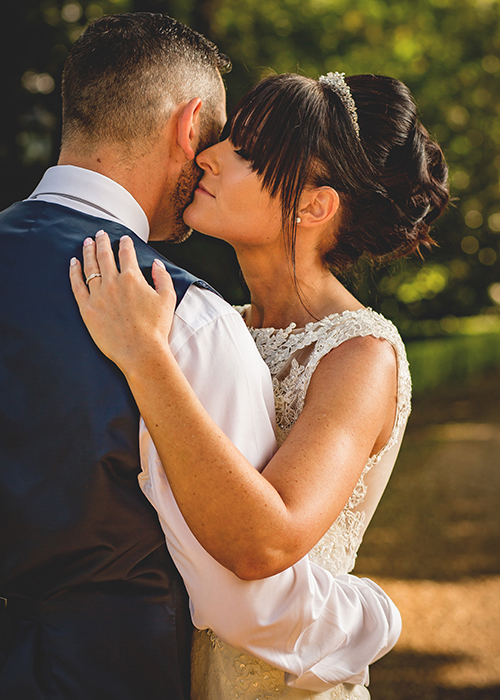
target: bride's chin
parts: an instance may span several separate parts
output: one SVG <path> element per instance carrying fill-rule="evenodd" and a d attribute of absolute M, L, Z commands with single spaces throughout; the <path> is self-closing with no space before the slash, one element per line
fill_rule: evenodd
<path fill-rule="evenodd" d="M 193 218 L 190 214 L 190 210 L 192 206 L 192 204 L 191 204 L 184 210 L 183 215 L 183 220 L 185 224 L 191 228 L 198 230 L 199 230 L 195 224 Z"/>
<path fill-rule="evenodd" d="M 206 229 L 202 222 L 201 222 L 195 217 L 186 216 L 186 213 L 184 213 L 183 220 L 184 222 L 190 229 L 202 234 L 214 237 L 212 233 Z"/>
<path fill-rule="evenodd" d="M 210 228 L 203 220 L 203 218 L 197 217 L 193 212 L 188 210 L 192 209 L 193 205 L 191 204 L 185 209 L 183 216 L 184 223 L 192 229 L 198 232 L 208 236 L 217 237 L 213 232 L 209 230 Z"/>

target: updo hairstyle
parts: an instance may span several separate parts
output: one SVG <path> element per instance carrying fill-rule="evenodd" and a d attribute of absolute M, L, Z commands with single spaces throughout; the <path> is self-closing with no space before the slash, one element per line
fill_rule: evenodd
<path fill-rule="evenodd" d="M 401 257 L 434 243 L 428 232 L 430 227 L 448 204 L 447 167 L 441 150 L 417 119 L 417 108 L 407 87 L 399 81 L 385 76 L 357 75 L 346 79 L 356 106 L 360 133 L 357 137 L 352 118 L 338 93 L 328 84 L 294 74 L 282 74 L 264 79 L 251 90 L 234 109 L 225 130 L 238 152 L 249 161 L 271 196 L 280 196 L 283 228 L 289 252 L 295 265 L 296 220 L 300 196 L 305 187 L 331 186 L 340 194 L 340 207 L 334 241 L 323 253 L 324 262 L 333 272 L 342 273 L 363 256 L 375 263 Z"/>

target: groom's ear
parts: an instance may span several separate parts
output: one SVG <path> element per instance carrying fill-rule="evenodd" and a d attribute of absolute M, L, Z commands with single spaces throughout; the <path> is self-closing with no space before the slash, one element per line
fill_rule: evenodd
<path fill-rule="evenodd" d="M 200 134 L 200 116 L 202 101 L 200 98 L 192 98 L 182 109 L 179 115 L 177 126 L 177 141 L 188 160 L 194 160 L 197 152 L 197 148 Z"/>

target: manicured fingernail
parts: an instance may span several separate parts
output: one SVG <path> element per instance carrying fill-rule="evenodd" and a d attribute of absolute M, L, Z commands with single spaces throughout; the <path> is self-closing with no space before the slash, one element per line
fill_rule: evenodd
<path fill-rule="evenodd" d="M 78 262 L 76 257 L 72 257 L 70 261 L 70 266 L 72 267 L 78 264 L 76 263 Z"/>
<path fill-rule="evenodd" d="M 92 238 L 89 237 L 84 240 L 83 245 L 85 247 L 87 247 L 93 244 L 94 242 Z"/>
<path fill-rule="evenodd" d="M 99 230 L 95 235 L 95 237 L 96 239 L 100 237 L 105 234 L 105 231 L 103 230 Z"/>
<path fill-rule="evenodd" d="M 131 237 L 127 235 L 123 235 L 120 239 L 122 241 L 123 241 L 130 238 Z"/>
<path fill-rule="evenodd" d="M 156 265 L 164 270 L 166 270 L 165 264 L 159 259 L 154 259 L 154 264 L 156 264 Z"/>

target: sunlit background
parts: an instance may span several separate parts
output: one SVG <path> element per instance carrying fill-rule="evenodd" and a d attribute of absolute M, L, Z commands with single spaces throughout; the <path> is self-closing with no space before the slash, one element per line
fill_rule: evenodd
<path fill-rule="evenodd" d="M 362 269 L 359 279 L 347 281 L 361 300 L 393 319 L 407 341 L 417 401 L 406 445 L 386 498 L 367 535 L 357 569 L 383 579 L 405 613 L 406 628 L 397 651 L 373 669 L 373 700 L 500 699 L 500 563 L 499 466 L 500 454 L 500 314 L 500 1 L 494 0 L 140 0 L 58 1 L 4 0 L 0 25 L 1 87 L 0 144 L 2 208 L 30 194 L 45 169 L 57 161 L 60 129 L 60 77 L 66 53 L 90 20 L 108 13 L 145 10 L 166 12 L 205 34 L 231 57 L 234 68 L 226 78 L 229 109 L 254 82 L 270 72 L 301 72 L 313 77 L 335 69 L 350 74 L 371 72 L 396 76 L 410 87 L 419 105 L 422 121 L 443 147 L 450 167 L 453 206 L 433 231 L 439 246 L 421 260 L 417 258 L 382 270 Z M 185 245 L 163 247 L 170 257 L 209 280 L 232 302 L 242 302 L 248 297 L 231 251 L 223 244 L 195 234 Z"/>

